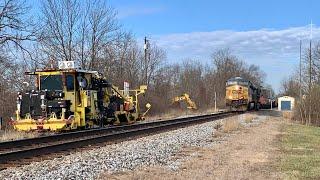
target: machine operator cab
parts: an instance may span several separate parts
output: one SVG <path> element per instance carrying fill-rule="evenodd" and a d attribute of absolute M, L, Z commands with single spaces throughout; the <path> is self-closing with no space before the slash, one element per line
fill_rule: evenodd
<path fill-rule="evenodd" d="M 124 97 L 122 93 L 114 86 L 99 75 L 97 71 L 88 71 L 74 68 L 74 62 L 70 61 L 64 61 L 59 63 L 59 69 L 51 69 L 37 70 L 33 72 L 26 72 L 27 75 L 34 75 L 36 80 L 36 87 L 32 90 L 18 93 L 17 104 L 16 118 L 13 123 L 15 129 L 24 131 L 35 130 L 48 130 L 53 131 L 66 130 L 91 127 L 96 126 L 102 126 L 106 124 L 119 124 L 123 122 L 129 123 L 142 118 L 137 110 L 132 108 L 137 106 L 137 100 L 135 104 L 128 98 Z M 146 88 L 138 92 L 144 93 Z M 128 109 L 124 109 L 124 105 L 127 105 Z"/>

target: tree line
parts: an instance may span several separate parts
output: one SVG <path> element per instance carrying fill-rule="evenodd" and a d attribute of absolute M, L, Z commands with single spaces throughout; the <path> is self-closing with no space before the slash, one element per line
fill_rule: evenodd
<path fill-rule="evenodd" d="M 283 80 L 282 85 L 282 94 L 291 96 L 296 98 L 296 107 L 294 111 L 295 116 L 295 120 L 303 124 L 320 126 L 320 108 L 319 104 L 320 100 L 320 42 L 312 42 L 310 50 L 310 45 L 308 48 L 302 49 L 301 58 L 301 66 L 293 73 L 287 78 Z"/>
<path fill-rule="evenodd" d="M 227 49 L 212 50 L 212 55 L 208 64 L 202 63 L 198 60 L 192 59 L 186 59 L 179 63 L 174 63 L 167 59 L 165 50 L 158 46 L 155 42 L 151 42 L 148 50 L 146 59 L 142 45 L 139 45 L 133 33 L 125 29 L 117 18 L 117 11 L 102 0 L 42 0 L 38 16 L 34 18 L 24 0 L 0 0 L 0 65 L 2 72 L 0 79 L 1 106 L 0 111 L 0 116 L 7 118 L 14 115 L 16 92 L 23 88 L 23 82 L 32 82 L 28 77 L 24 75 L 24 71 L 45 67 L 56 66 L 58 61 L 75 61 L 77 65 L 83 69 L 96 70 L 100 72 L 115 85 L 122 87 L 124 81 L 128 81 L 133 89 L 142 84 L 148 83 L 148 91 L 141 101 L 152 103 L 151 113 L 162 113 L 170 110 L 170 103 L 172 98 L 183 93 L 188 93 L 201 109 L 212 108 L 214 103 L 214 92 L 217 93 L 218 106 L 223 107 L 225 103 L 225 83 L 227 79 L 236 76 L 241 76 L 250 80 L 257 85 L 261 85 L 265 76 L 264 72 L 257 66 L 248 64 L 233 54 L 231 50 Z"/>

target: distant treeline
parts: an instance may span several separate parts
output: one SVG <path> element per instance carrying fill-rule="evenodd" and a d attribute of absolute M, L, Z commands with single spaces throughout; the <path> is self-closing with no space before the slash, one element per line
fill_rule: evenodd
<path fill-rule="evenodd" d="M 45 67 L 56 66 L 59 60 L 75 61 L 77 65 L 84 69 L 97 70 L 113 83 L 122 88 L 124 81 L 128 81 L 131 88 L 136 88 L 143 84 L 148 84 L 148 92 L 141 100 L 152 104 L 151 113 L 162 113 L 168 110 L 172 98 L 183 93 L 188 93 L 201 109 L 213 107 L 214 101 L 214 92 L 217 93 L 218 106 L 223 107 L 225 103 L 225 83 L 227 79 L 236 76 L 241 76 L 259 85 L 263 82 L 265 75 L 258 66 L 248 64 L 234 55 L 229 49 L 212 50 L 211 63 L 205 64 L 193 59 L 184 59 L 182 63 L 170 63 L 178 60 L 173 59 L 167 60 L 165 51 L 154 42 L 151 41 L 146 57 L 142 45 L 138 45 L 136 39 L 131 32 L 125 30 L 118 20 L 116 10 L 101 0 L 89 0 L 85 1 L 77 0 L 41 0 L 41 10 L 37 18 L 30 12 L 24 1 L 14 0 L 0 1 L 0 67 L 2 71 L 0 78 L 0 94 L 1 102 L 0 115 L 7 119 L 14 114 L 16 93 L 24 87 L 24 82 L 34 83 L 31 79 L 24 75 L 24 71 Z"/>
<path fill-rule="evenodd" d="M 282 94 L 291 96 L 296 98 L 295 120 L 307 125 L 313 125 L 320 126 L 320 105 L 319 107 L 320 99 L 320 42 L 316 42 L 312 44 L 311 52 L 310 48 L 304 49 L 302 54 L 301 69 L 301 74 L 300 72 L 300 68 L 297 68 L 296 72 L 294 73 L 282 82 Z M 312 63 L 310 67 L 310 62 Z M 311 62 L 310 60 L 311 56 Z"/>

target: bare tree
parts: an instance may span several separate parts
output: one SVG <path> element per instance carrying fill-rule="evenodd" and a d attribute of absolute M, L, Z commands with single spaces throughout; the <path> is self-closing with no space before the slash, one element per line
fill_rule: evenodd
<path fill-rule="evenodd" d="M 98 60 L 102 59 L 104 49 L 112 45 L 119 35 L 120 25 L 119 27 L 116 18 L 116 13 L 113 8 L 109 7 L 103 0 L 88 0 L 84 1 L 78 0 L 44 0 L 42 7 L 42 16 L 44 27 L 45 27 L 39 37 L 39 40 L 43 46 L 43 50 L 49 58 L 56 60 L 76 61 L 84 69 L 97 69 L 99 64 Z"/>
<path fill-rule="evenodd" d="M 87 0 L 81 7 L 81 12 L 82 10 L 79 26 L 80 31 L 79 46 L 78 51 L 80 55 L 81 64 L 82 68 L 93 69 L 91 68 L 96 68 L 99 63 L 97 60 L 101 58 L 104 47 L 112 46 L 117 39 L 120 35 L 120 27 L 116 19 L 116 13 L 114 9 L 106 4 L 105 1 L 99 0 L 92 0 L 94 1 Z"/>
<path fill-rule="evenodd" d="M 0 66 L 1 70 L 0 85 L 0 116 L 7 120 L 13 115 L 15 107 L 16 91 L 20 88 L 23 81 L 23 68 L 20 67 L 21 59 L 26 55 L 28 55 L 28 58 L 32 58 L 31 54 L 23 43 L 26 41 L 34 40 L 35 29 L 33 29 L 33 24 L 31 20 L 28 15 L 28 11 L 30 8 L 26 6 L 25 1 L 13 0 L 2 0 L 0 3 Z"/>
<path fill-rule="evenodd" d="M 14 0 L 5 0 L 0 2 L 0 46 L 2 46 L 9 43 L 12 43 L 17 46 L 24 49 L 22 45 L 20 43 L 25 40 L 29 40 L 33 37 L 33 33 L 31 28 L 30 30 L 30 25 L 27 23 L 32 23 L 24 16 L 26 15 L 29 8 L 26 6 L 24 1 Z"/>
<path fill-rule="evenodd" d="M 114 36 L 115 38 L 114 32 L 119 29 L 115 20 L 116 13 L 115 12 L 111 7 L 107 7 L 105 4 L 100 1 L 96 0 L 93 4 L 94 5 L 92 9 L 89 13 L 89 17 L 90 29 L 89 33 L 91 41 L 90 40 L 91 58 L 89 65 L 89 68 L 94 68 L 94 65 L 98 54 L 104 46 L 108 46 L 107 45 L 115 40 Z"/>
<path fill-rule="evenodd" d="M 292 77 L 291 77 L 287 79 L 285 79 L 283 80 L 281 86 L 282 87 L 281 94 L 284 95 L 298 98 L 299 96 L 299 83 L 296 78 Z"/>
<path fill-rule="evenodd" d="M 215 91 L 217 94 L 217 101 L 220 106 L 224 105 L 225 91 L 225 83 L 229 78 L 239 76 L 249 80 L 255 84 L 256 86 L 260 86 L 264 79 L 265 73 L 261 71 L 259 67 L 255 65 L 250 65 L 241 60 L 237 57 L 231 53 L 230 49 L 221 49 L 216 51 L 212 55 L 213 63 L 213 67 L 212 72 L 208 74 L 206 78 L 207 83 L 211 86 L 211 90 Z M 213 97 L 210 98 L 213 99 Z"/>
<path fill-rule="evenodd" d="M 189 94 L 196 102 L 199 105 L 203 104 L 204 101 L 206 97 L 206 93 L 204 89 L 203 88 L 204 84 L 203 77 L 203 68 L 202 64 L 198 61 L 192 60 L 187 60 L 182 64 L 179 81 L 179 85 L 180 93 L 178 94 L 184 93 L 184 92 Z"/>
<path fill-rule="evenodd" d="M 143 58 L 141 57 L 142 63 L 141 63 L 145 68 L 143 72 L 141 72 L 143 78 L 144 71 L 145 72 L 147 73 L 147 84 L 148 84 L 152 83 L 154 75 L 159 69 L 160 66 L 161 68 L 161 63 L 163 63 L 164 62 L 166 58 L 166 54 L 164 50 L 163 49 L 158 47 L 155 43 L 154 43 L 150 45 L 150 49 L 148 51 L 147 60 L 146 62 L 142 60 Z"/>
<path fill-rule="evenodd" d="M 62 1 L 54 0 L 44 0 L 42 6 L 42 11 L 43 17 L 41 17 L 43 24 L 44 28 L 39 37 L 39 41 L 43 44 L 44 51 L 48 56 L 57 60 L 65 60 L 69 61 L 74 60 L 74 55 L 77 39 L 77 24 L 79 20 L 79 14 L 80 10 L 78 1 L 74 0 L 60 0 Z"/>
<path fill-rule="evenodd" d="M 0 55 L 0 69 L 2 69 L 1 75 L 0 78 L 0 117 L 2 117 L 5 119 L 5 123 L 14 113 L 15 109 L 16 91 L 22 83 L 21 76 L 21 68 L 19 68 L 18 64 L 13 62 L 8 57 Z"/>
<path fill-rule="evenodd" d="M 310 49 L 305 49 L 303 55 L 301 79 L 301 83 L 300 80 L 299 73 L 297 72 L 293 73 L 289 78 L 284 80 L 282 84 L 282 94 L 288 95 L 292 96 L 296 98 L 296 103 L 295 114 L 296 120 L 303 124 L 310 125 L 315 125 L 320 126 L 320 119 L 319 121 L 320 114 L 320 110 L 318 104 L 320 100 L 319 93 L 320 95 L 320 68 L 319 70 L 320 64 L 319 60 L 320 56 L 320 46 L 317 42 L 311 50 L 312 54 L 311 55 L 311 61 L 312 63 L 310 68 Z M 303 94 L 300 97 L 300 92 Z M 310 81 L 310 77 L 311 79 L 311 84 Z"/>

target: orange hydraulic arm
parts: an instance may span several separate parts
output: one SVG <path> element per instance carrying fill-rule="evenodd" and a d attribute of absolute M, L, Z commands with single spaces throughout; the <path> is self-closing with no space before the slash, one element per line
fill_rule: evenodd
<path fill-rule="evenodd" d="M 184 101 L 186 102 L 188 106 L 186 107 L 189 109 L 196 110 L 197 108 L 196 104 L 194 104 L 196 103 L 192 101 L 189 95 L 190 94 L 183 93 L 185 94 L 183 94 L 180 96 L 174 97 L 172 101 L 172 104 L 176 104 L 182 102 L 180 101 Z"/>

